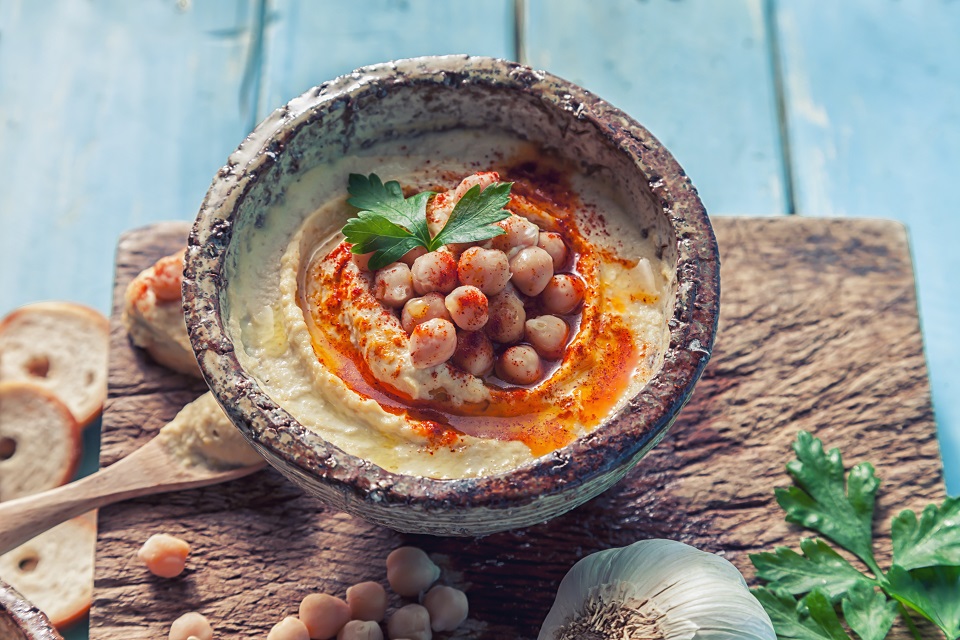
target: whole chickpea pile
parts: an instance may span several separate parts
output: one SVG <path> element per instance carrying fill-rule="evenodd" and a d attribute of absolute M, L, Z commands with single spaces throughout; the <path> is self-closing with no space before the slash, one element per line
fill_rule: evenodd
<path fill-rule="evenodd" d="M 509 384 L 528 385 L 541 381 L 545 373 L 544 360 L 560 360 L 570 336 L 570 327 L 563 317 L 575 312 L 583 301 L 585 285 L 576 274 L 559 272 L 568 266 L 569 249 L 559 233 L 541 231 L 533 222 L 515 214 L 497 224 L 506 232 L 477 246 L 448 245 L 430 253 L 420 247 L 409 252 L 399 261 L 373 272 L 374 296 L 386 307 L 399 311 L 402 328 L 410 335 L 410 354 L 414 368 L 429 368 L 446 362 L 483 379 L 494 373 Z M 355 256 L 361 269 L 367 269 L 368 256 Z M 528 318 L 528 312 L 541 312 Z"/>
<path fill-rule="evenodd" d="M 418 603 L 405 604 L 387 617 L 388 597 L 386 590 L 377 582 L 363 582 L 346 589 L 345 600 L 329 594 L 309 594 L 300 602 L 298 616 L 286 616 L 269 631 L 268 640 L 385 640 L 381 623 L 386 619 L 387 637 L 391 640 L 432 640 L 433 631 L 455 631 L 466 619 L 469 612 L 468 600 L 464 592 L 453 587 L 433 584 L 440 578 L 441 570 L 420 548 L 400 547 L 389 554 L 386 561 L 387 581 L 394 592 L 403 597 L 418 599 Z M 173 622 L 169 632 L 168 640 L 213 640 L 214 632 L 210 622 L 200 613 L 188 612 Z M 167 543 L 171 540 L 187 544 L 167 535 L 162 545 L 155 540 L 150 544 L 156 559 L 167 555 L 174 556 L 181 569 L 183 564 L 178 546 Z M 148 567 L 152 572 L 155 566 L 148 563 Z"/>

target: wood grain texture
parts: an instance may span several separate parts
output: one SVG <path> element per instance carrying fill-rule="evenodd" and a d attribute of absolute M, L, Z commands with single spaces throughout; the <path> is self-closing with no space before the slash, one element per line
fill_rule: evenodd
<path fill-rule="evenodd" d="M 264 52 L 261 81 L 261 118 L 312 87 L 362 66 L 396 59 L 427 55 L 466 54 L 515 59 L 513 0 L 473 0 L 469 2 L 448 2 L 444 0 L 368 0 L 364 2 L 324 3 L 321 11 L 313 0 L 277 0 L 270 4 L 264 37 Z"/>
<path fill-rule="evenodd" d="M 953 246 L 960 233 L 960 218 L 956 214 L 956 173 L 960 160 L 960 4 L 953 2 L 881 2 L 858 0 L 821 5 L 802 1 L 783 0 L 777 4 L 777 23 L 780 37 L 797 212 L 810 215 L 896 218 L 908 226 L 916 267 L 921 324 L 926 342 L 934 406 L 939 426 L 947 486 L 952 494 L 960 493 L 960 342 L 955 338 L 960 301 L 956 275 L 960 270 L 960 255 Z"/>
<path fill-rule="evenodd" d="M 14 0 L 0 3 L 0 168 L 3 187 L 0 191 L 0 315 L 25 303 L 41 299 L 74 300 L 108 313 L 114 247 L 121 230 L 159 220 L 193 219 L 214 174 L 250 129 L 256 99 L 242 96 L 246 60 L 253 30 L 255 0 L 227 0 L 223 2 L 147 2 L 58 0 L 40 3 Z"/>
<path fill-rule="evenodd" d="M 771 215 L 786 212 L 785 189 L 768 33 L 761 0 L 708 1 L 622 0 L 588 3 L 571 0 L 528 0 L 523 32 L 523 62 L 544 69 L 581 85 L 630 114 L 661 140 L 690 175 L 710 214 Z"/>
<path fill-rule="evenodd" d="M 384 557 L 402 543 L 423 546 L 443 568 L 445 582 L 468 590 L 472 616 L 452 638 L 534 638 L 562 576 L 577 559 L 594 551 L 653 537 L 677 539 L 724 555 L 753 579 L 747 554 L 782 544 L 797 547 L 802 530 L 783 521 L 771 488 L 789 483 L 783 469 L 798 429 L 806 429 L 844 452 L 847 466 L 864 459 L 874 462 L 884 483 L 878 502 L 877 532 L 881 534 L 880 557 L 889 557 L 888 520 L 903 508 L 920 508 L 944 495 L 917 318 L 910 261 L 903 229 L 896 223 L 787 218 L 767 219 L 717 219 L 715 223 L 723 258 L 722 321 L 715 354 L 689 405 L 664 441 L 623 482 L 590 503 L 544 525 L 481 539 L 452 539 L 402 535 L 328 509 L 271 470 L 222 486 L 127 502 L 101 510 L 91 638 L 98 640 L 158 638 L 183 611 L 199 610 L 210 618 L 220 637 L 261 637 L 311 591 L 343 595 L 349 585 L 366 580 L 385 581 Z M 202 391 L 202 384 L 165 372 L 132 349 L 114 317 L 109 401 L 104 420 L 103 463 L 112 463 L 150 437 L 184 403 Z M 117 291 L 140 269 L 177 248 L 186 230 L 172 226 L 130 232 L 120 244 Z M 194 548 L 185 574 L 174 581 L 152 577 L 135 559 L 136 550 L 150 534 L 163 531 L 184 537 Z"/>

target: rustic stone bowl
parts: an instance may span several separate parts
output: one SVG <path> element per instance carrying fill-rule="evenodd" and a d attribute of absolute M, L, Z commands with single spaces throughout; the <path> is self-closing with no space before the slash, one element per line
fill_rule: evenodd
<path fill-rule="evenodd" d="M 697 192 L 670 153 L 641 125 L 592 94 L 555 76 L 502 60 L 461 56 L 447 56 L 404 60 L 363 68 L 313 89 L 268 116 L 242 144 L 216 176 L 204 202 L 189 241 L 184 282 L 184 304 L 187 327 L 204 376 L 229 417 L 268 462 L 295 483 L 332 506 L 399 531 L 460 536 L 483 535 L 546 521 L 596 496 L 618 481 L 661 439 L 689 397 L 711 353 L 719 312 L 719 258 L 714 234 Z M 221 315 L 225 289 L 231 285 L 224 264 L 235 243 L 238 225 L 247 232 L 296 177 L 339 154 L 369 147 L 391 136 L 461 127 L 491 127 L 549 147 L 587 170 L 601 167 L 630 185 L 645 224 L 653 226 L 662 237 L 664 259 L 677 265 L 677 283 L 669 323 L 670 343 L 661 369 L 624 410 L 588 435 L 525 466 L 500 475 L 468 479 L 440 480 L 392 473 L 337 448 L 303 426 L 268 396 L 238 362 L 234 341 Z"/>
<path fill-rule="evenodd" d="M 0 581 L 0 640 L 62 640 L 62 636 L 53 627 L 46 616 L 37 608 L 22 597 L 15 589 Z"/>

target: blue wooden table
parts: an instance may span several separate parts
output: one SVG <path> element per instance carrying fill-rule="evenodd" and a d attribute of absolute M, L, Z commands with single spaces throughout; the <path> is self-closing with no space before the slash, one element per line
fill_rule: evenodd
<path fill-rule="evenodd" d="M 214 173 L 253 126 L 270 111 L 310 87 L 362 65 L 402 57 L 463 52 L 518 60 L 581 84 L 634 116 L 664 142 L 693 178 L 711 215 L 790 215 L 893 218 L 908 226 L 914 256 L 921 318 L 948 490 L 960 494 L 960 343 L 954 331 L 960 310 L 960 253 L 952 246 L 960 237 L 954 186 L 960 157 L 960 3 L 943 0 L 847 0 L 838 3 L 803 0 L 610 0 L 590 2 L 547 0 L 370 0 L 330 3 L 307 0 L 100 0 L 0 1 L 0 316 L 20 305 L 42 299 L 68 299 L 109 311 L 114 246 L 120 231 L 154 221 L 193 218 Z M 96 430 L 88 433 L 85 473 L 95 468 Z"/>

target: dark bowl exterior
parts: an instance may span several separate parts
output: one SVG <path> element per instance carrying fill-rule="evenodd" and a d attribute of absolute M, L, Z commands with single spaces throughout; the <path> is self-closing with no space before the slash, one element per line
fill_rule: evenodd
<path fill-rule="evenodd" d="M 534 524 L 553 518 L 596 496 L 623 477 L 664 435 L 689 397 L 711 354 L 719 313 L 719 255 L 713 231 L 695 188 L 669 152 L 643 126 L 592 94 L 555 76 L 502 60 L 461 56 L 409 59 L 368 67 L 317 87 L 273 113 L 247 138 L 217 175 L 201 209 L 189 241 L 183 291 L 187 327 L 204 376 L 227 415 L 268 462 L 301 487 L 335 507 L 399 531 L 472 537 Z M 480 86 L 534 96 L 545 108 L 573 120 L 625 156 L 641 175 L 676 236 L 678 290 L 669 322 L 670 342 L 662 368 L 624 410 L 588 435 L 547 456 L 505 474 L 471 479 L 441 480 L 392 473 L 329 444 L 274 403 L 240 365 L 221 316 L 220 292 L 224 284 L 224 265 L 237 211 L 247 191 L 279 158 L 291 137 L 333 107 L 362 110 L 366 101 L 401 87 L 434 87 Z"/>
<path fill-rule="evenodd" d="M 0 637 L 4 640 L 63 640 L 61 635 L 57 632 L 43 613 L 19 594 L 15 589 L 0 581 Z"/>

